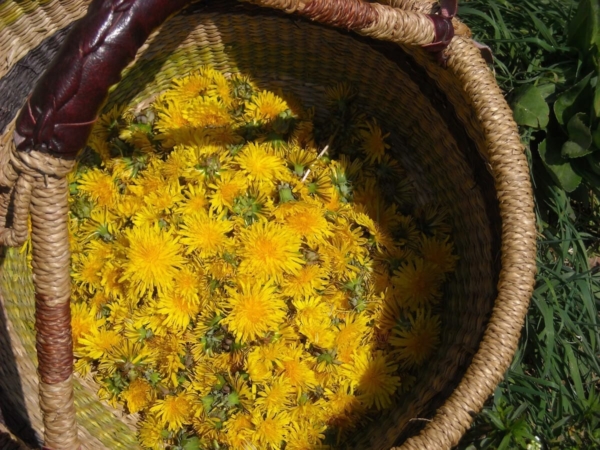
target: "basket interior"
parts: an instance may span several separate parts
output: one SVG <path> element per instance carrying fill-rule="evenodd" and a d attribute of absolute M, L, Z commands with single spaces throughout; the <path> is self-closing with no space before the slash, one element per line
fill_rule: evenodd
<path fill-rule="evenodd" d="M 305 107 L 315 107 L 317 122 L 322 116 L 326 87 L 341 81 L 347 81 L 358 87 L 360 104 L 368 114 L 376 118 L 390 136 L 391 151 L 408 173 L 416 187 L 417 203 L 434 200 L 448 209 L 459 261 L 441 308 L 443 323 L 441 347 L 424 370 L 415 387 L 380 421 L 362 424 L 349 449 L 386 449 L 417 432 L 454 389 L 476 351 L 493 305 L 499 268 L 499 213 L 492 180 L 476 145 L 468 136 L 480 134 L 480 130 L 468 130 L 476 121 L 460 122 L 455 113 L 455 108 L 421 68 L 397 46 L 358 37 L 292 17 L 228 2 L 214 6 L 193 8 L 170 20 L 141 50 L 135 64 L 126 70 L 123 80 L 111 93 L 107 108 L 114 104 L 147 105 L 156 94 L 167 89 L 173 77 L 182 76 L 205 64 L 211 64 L 223 73 L 246 73 L 262 88 L 288 92 L 301 99 Z M 5 313 L 0 316 L 0 406 L 13 432 L 32 443 L 42 426 L 36 390 L 33 287 L 24 256 L 17 249 L 6 252 L 0 281 Z M 94 387 L 84 380 L 76 380 L 76 401 L 82 440 L 86 448 L 130 449 L 135 447 L 134 417 L 127 417 L 94 399 Z"/>

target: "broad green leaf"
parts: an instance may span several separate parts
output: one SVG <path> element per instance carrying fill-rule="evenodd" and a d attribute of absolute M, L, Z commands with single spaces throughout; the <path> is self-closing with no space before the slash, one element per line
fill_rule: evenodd
<path fill-rule="evenodd" d="M 554 145 L 552 144 L 547 144 L 548 139 L 544 139 L 538 147 L 538 151 L 545 166 L 558 185 L 568 192 L 572 192 L 578 187 L 582 180 L 582 177 L 575 172 L 571 166 L 570 162 L 563 159 L 560 154 L 560 149 L 553 149 Z"/>
<path fill-rule="evenodd" d="M 580 51 L 582 55 L 587 55 L 592 46 L 596 46 L 600 48 L 600 0 L 580 0 L 575 16 L 571 20 L 569 24 L 569 31 L 568 44 L 575 47 Z"/>
<path fill-rule="evenodd" d="M 555 93 L 556 89 L 556 84 L 552 83 L 549 83 L 545 84 L 537 85 L 537 88 L 540 93 L 544 99 Z"/>
<path fill-rule="evenodd" d="M 185 450 L 200 450 L 200 443 L 199 438 L 194 436 L 195 437 L 187 438 L 182 442 L 182 448 Z"/>
<path fill-rule="evenodd" d="M 554 110 L 557 120 L 562 125 L 566 125 L 572 116 L 579 112 L 588 112 L 590 107 L 589 102 L 591 92 L 590 81 L 592 73 L 590 73 L 575 85 L 560 95 L 557 99 L 554 105 Z"/>
<path fill-rule="evenodd" d="M 545 128 L 549 120 L 549 108 L 540 90 L 535 86 L 527 86 L 522 88 L 517 89 L 511 103 L 514 114 L 515 121 L 520 125 L 529 126 L 535 128 Z"/>
<path fill-rule="evenodd" d="M 563 144 L 561 153 L 564 158 L 579 158 L 592 153 L 594 149 L 591 145 L 592 143 L 592 135 L 590 129 L 586 124 L 588 120 L 587 114 L 583 113 L 576 113 L 569 121 L 567 125 L 569 140 Z"/>

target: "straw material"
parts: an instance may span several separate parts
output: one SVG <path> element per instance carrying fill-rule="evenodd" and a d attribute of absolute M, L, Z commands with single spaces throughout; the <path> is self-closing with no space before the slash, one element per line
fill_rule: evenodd
<path fill-rule="evenodd" d="M 535 229 L 528 167 L 511 113 L 491 73 L 469 38 L 466 28 L 454 20 L 456 35 L 448 51 L 448 69 L 441 68 L 432 56 L 417 47 L 434 39 L 431 21 L 421 13 L 431 13 L 434 3 L 415 0 L 389 0 L 367 4 L 356 0 L 267 0 L 258 2 L 295 15 L 226 2 L 203 4 L 168 21 L 139 51 L 137 61 L 125 71 L 123 81 L 113 90 L 106 107 L 123 103 L 140 108 L 169 86 L 171 78 L 185 74 L 204 64 L 211 64 L 225 73 L 248 73 L 259 86 L 294 95 L 316 110 L 316 121 L 323 119 L 324 88 L 344 79 L 360 87 L 359 102 L 391 135 L 392 152 L 413 178 L 421 205 L 433 199 L 448 208 L 460 259 L 443 312 L 443 345 L 414 388 L 386 417 L 361 429 L 349 448 L 376 449 L 446 449 L 456 444 L 503 375 L 515 351 L 532 288 L 535 265 Z M 7 250 L 0 277 L 0 357 L 0 405 L 10 430 L 33 448 L 43 435 L 45 444 L 57 450 L 81 448 L 135 449 L 135 416 L 126 417 L 94 398 L 96 387 L 90 381 L 71 377 L 72 359 L 68 304 L 70 287 L 67 227 L 67 187 L 63 177 L 73 164 L 37 153 L 16 154 L 12 140 L 14 119 L 34 83 L 66 34 L 67 26 L 83 14 L 87 1 L 6 1 L 0 5 L 0 46 L 3 64 L 0 68 L 0 89 L 10 100 L 0 107 L 0 183 L 0 218 L 8 211 L 10 227 L 0 232 L 6 244 L 17 245 L 26 240 L 30 212 L 33 231 L 33 275 L 29 271 L 23 254 L 16 249 Z M 339 31 L 332 26 L 353 30 L 366 37 Z"/>

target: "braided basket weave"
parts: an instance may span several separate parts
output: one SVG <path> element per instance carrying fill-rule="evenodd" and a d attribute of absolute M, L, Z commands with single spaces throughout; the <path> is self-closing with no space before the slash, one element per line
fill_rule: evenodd
<path fill-rule="evenodd" d="M 455 35 L 446 51 L 447 67 L 420 46 L 434 42 L 432 23 L 425 14 L 438 13 L 439 5 L 423 0 L 383 0 L 378 4 L 354 0 L 256 0 L 263 8 L 227 0 L 206 0 L 169 19 L 138 52 L 136 61 L 125 70 L 122 81 L 111 92 L 106 108 L 114 104 L 143 105 L 169 86 L 170 80 L 207 63 L 225 73 L 248 73 L 260 88 L 291 92 L 322 115 L 326 87 L 343 80 L 359 86 L 359 103 L 390 133 L 393 154 L 409 172 L 418 193 L 417 203 L 434 199 L 448 208 L 459 262 L 443 311 L 442 345 L 410 393 L 380 421 L 363 426 L 348 449 L 448 449 L 457 443 L 501 378 L 514 354 L 531 293 L 535 266 L 535 229 L 529 172 L 515 123 L 489 68 L 470 39 L 469 30 L 454 18 Z M 27 215 L 32 214 L 33 274 L 29 271 L 24 254 L 12 247 L 4 250 L 0 279 L 0 416 L 0 447 L 20 449 L 46 447 L 56 450 L 136 449 L 135 419 L 100 402 L 95 396 L 97 386 L 72 374 L 69 316 L 70 279 L 67 228 L 67 187 L 64 177 L 73 163 L 44 154 L 16 152 L 13 140 L 15 117 L 74 22 L 85 14 L 89 0 L 0 0 L 0 183 L 1 243 L 14 246 L 28 236 Z"/>

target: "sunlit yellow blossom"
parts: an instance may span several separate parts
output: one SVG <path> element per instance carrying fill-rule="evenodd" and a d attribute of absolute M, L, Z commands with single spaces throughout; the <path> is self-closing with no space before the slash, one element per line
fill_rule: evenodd
<path fill-rule="evenodd" d="M 274 331 L 284 319 L 286 314 L 286 307 L 282 299 L 277 296 L 275 287 L 271 284 L 255 283 L 242 283 L 236 288 L 228 287 L 230 311 L 223 321 L 241 342 L 248 342 L 257 338 L 269 331 Z"/>
<path fill-rule="evenodd" d="M 196 252 L 203 258 L 211 257 L 224 250 L 225 247 L 229 240 L 227 234 L 233 229 L 233 224 L 225 218 L 199 211 L 198 213 L 190 215 L 184 218 L 184 223 L 181 227 L 182 243 L 187 246 L 186 253 Z"/>
<path fill-rule="evenodd" d="M 127 280 L 133 284 L 137 292 L 143 293 L 156 287 L 161 291 L 172 286 L 176 271 L 186 263 L 181 255 L 182 249 L 176 237 L 170 232 L 162 230 L 155 226 L 129 229 L 125 232 L 130 244 L 127 254 L 127 260 L 124 264 L 123 276 L 120 281 Z"/>
<path fill-rule="evenodd" d="M 165 94 L 165 98 L 174 100 L 180 103 L 184 103 L 203 95 L 204 95 L 212 83 L 211 77 L 207 74 L 198 71 L 182 78 L 172 80 L 173 82 L 174 88 L 170 90 Z"/>
<path fill-rule="evenodd" d="M 173 330 L 181 332 L 187 328 L 191 321 L 200 311 L 200 303 L 195 299 L 190 300 L 190 298 L 183 295 L 177 289 L 173 289 L 159 294 L 159 300 L 156 309 L 158 313 L 165 315 L 163 324 Z"/>
<path fill-rule="evenodd" d="M 121 398 L 126 402 L 129 413 L 134 413 L 138 412 L 147 406 L 154 398 L 154 391 L 149 382 L 148 382 L 142 378 L 137 378 L 131 382 L 126 390 L 121 393 Z"/>
<path fill-rule="evenodd" d="M 226 126 L 230 121 L 227 109 L 224 103 L 213 97 L 199 97 L 188 102 L 183 112 L 183 116 L 192 126 L 199 127 L 221 127 Z"/>
<path fill-rule="evenodd" d="M 276 380 L 266 385 L 264 391 L 260 391 L 255 404 L 261 408 L 267 413 L 275 413 L 287 409 L 291 404 L 294 391 L 293 387 L 288 379 L 279 376 Z"/>
<path fill-rule="evenodd" d="M 301 243 L 299 237 L 284 227 L 270 222 L 257 222 L 247 229 L 243 230 L 239 238 L 241 246 L 239 253 L 243 259 L 240 267 L 241 271 L 263 279 L 272 278 L 279 281 L 284 274 L 297 274 L 302 267 L 303 261 L 300 255 L 300 247 Z"/>
<path fill-rule="evenodd" d="M 170 334 L 163 337 L 157 336 L 148 341 L 147 345 L 155 352 L 158 368 L 167 380 L 174 386 L 178 386 L 177 374 L 180 370 L 185 368 L 181 361 L 181 357 L 184 352 L 184 342 L 182 338 L 174 334 Z"/>
<path fill-rule="evenodd" d="M 290 202 L 279 207 L 275 215 L 286 224 L 288 228 L 300 235 L 310 245 L 315 245 L 320 242 L 333 235 L 333 233 L 329 228 L 327 220 L 325 218 L 325 211 L 318 203 L 294 202 Z"/>
<path fill-rule="evenodd" d="M 440 317 L 421 310 L 414 315 L 409 315 L 409 327 L 400 329 L 396 328 L 393 331 L 393 335 L 390 339 L 390 344 L 396 349 L 394 351 L 406 366 L 416 366 L 420 365 L 430 358 L 440 341 Z"/>
<path fill-rule="evenodd" d="M 79 255 L 74 258 L 75 268 L 73 275 L 74 280 L 81 284 L 88 292 L 92 292 L 101 286 L 101 272 L 105 262 L 104 260 L 99 259 L 92 255 L 87 256 L 85 255 Z"/>
<path fill-rule="evenodd" d="M 283 160 L 279 157 L 267 152 L 265 145 L 254 143 L 249 143 L 235 159 L 242 171 L 246 174 L 249 179 L 261 183 L 266 183 L 273 182 L 279 177 L 283 176 L 287 169 Z"/>
<path fill-rule="evenodd" d="M 369 333 L 369 328 L 368 326 L 369 318 L 363 315 L 353 314 L 348 314 L 343 324 L 339 326 L 340 328 L 335 340 L 338 351 L 338 356 L 341 361 L 345 363 L 350 363 L 354 356 L 354 351 L 358 348 L 360 348 L 362 343 L 367 337 Z"/>
<path fill-rule="evenodd" d="M 110 350 L 121 342 L 121 338 L 118 332 L 101 328 L 92 327 L 88 333 L 79 338 L 80 350 L 81 354 L 94 359 L 98 359 L 107 354 Z"/>
<path fill-rule="evenodd" d="M 251 431 L 253 427 L 251 416 L 245 413 L 239 413 L 225 423 L 224 428 L 226 432 L 226 441 L 232 448 L 241 449 L 248 449 L 252 448 L 250 439 Z"/>
<path fill-rule="evenodd" d="M 210 184 L 209 188 L 213 189 L 213 193 L 209 195 L 211 207 L 214 208 L 217 213 L 221 212 L 224 208 L 232 208 L 234 200 L 247 186 L 246 182 L 242 176 L 237 173 L 225 172 L 216 180 L 214 184 Z"/>
<path fill-rule="evenodd" d="M 290 420 L 289 416 L 285 412 L 281 412 L 278 414 L 254 414 L 252 420 L 255 430 L 252 436 L 252 441 L 262 449 L 273 449 L 280 448 L 281 443 L 285 438 Z"/>
<path fill-rule="evenodd" d="M 76 349 L 79 345 L 79 338 L 84 335 L 89 334 L 92 328 L 98 327 L 94 312 L 84 303 L 71 303 L 71 322 L 73 342 Z"/>
<path fill-rule="evenodd" d="M 261 121 L 269 121 L 274 119 L 279 115 L 287 110 L 288 106 L 285 101 L 269 91 L 262 91 L 252 97 L 250 102 L 246 104 L 246 114 L 250 120 Z"/>
<path fill-rule="evenodd" d="M 295 298 L 300 299 L 312 295 L 321 290 L 325 287 L 327 280 L 327 270 L 316 264 L 308 264 L 303 266 L 297 274 L 286 277 L 282 285 L 284 294 Z"/>
<path fill-rule="evenodd" d="M 306 355 L 304 353 L 302 349 L 298 347 L 288 347 L 285 354 L 283 355 L 281 364 L 283 376 L 288 379 L 292 386 L 293 386 L 300 390 L 314 388 L 317 383 L 314 372 L 310 367 L 308 361 L 310 358 Z"/>
<path fill-rule="evenodd" d="M 185 424 L 189 424 L 192 414 L 191 402 L 187 394 L 184 392 L 177 395 L 172 395 L 166 396 L 164 400 L 157 400 L 150 411 L 156 413 L 157 417 L 166 425 L 169 430 L 174 431 L 178 431 Z"/>
<path fill-rule="evenodd" d="M 185 216 L 205 211 L 209 203 L 206 192 L 203 185 L 194 186 L 189 184 L 184 192 L 186 199 L 181 203 L 177 210 L 178 213 Z"/>
<path fill-rule="evenodd" d="M 165 442 L 163 438 L 163 432 L 164 426 L 163 421 L 158 418 L 156 414 L 147 414 L 139 425 L 139 433 L 140 443 L 145 447 L 155 450 L 163 450 L 165 447 Z"/>
<path fill-rule="evenodd" d="M 113 206 L 116 201 L 118 193 L 115 181 L 111 175 L 98 169 L 92 169 L 82 174 L 78 181 L 78 190 L 84 193 L 97 203 L 98 206 L 105 207 Z"/>

